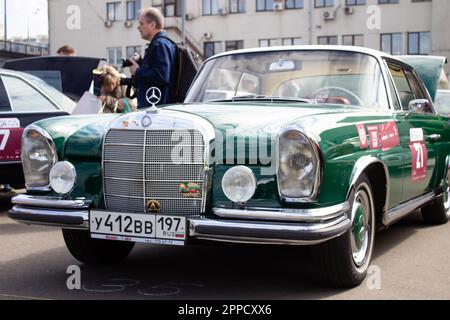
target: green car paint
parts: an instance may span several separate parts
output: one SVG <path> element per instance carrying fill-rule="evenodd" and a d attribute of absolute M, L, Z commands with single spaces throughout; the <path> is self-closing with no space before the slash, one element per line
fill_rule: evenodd
<path fill-rule="evenodd" d="M 364 156 L 376 157 L 388 166 L 390 187 L 389 209 L 412 197 L 433 189 L 441 182 L 435 178 L 443 175 L 435 170 L 438 162 L 444 161 L 450 150 L 449 144 L 438 144 L 428 147 L 428 168 L 426 178 L 417 183 L 410 183 L 411 171 L 411 154 L 409 147 L 411 127 L 423 127 L 425 135 L 434 132 L 441 132 L 444 141 L 450 141 L 449 130 L 449 121 L 446 117 L 413 115 L 410 122 L 402 122 L 406 114 L 378 110 L 331 105 L 286 104 L 274 106 L 270 103 L 238 103 L 224 104 L 214 103 L 206 104 L 189 104 L 166 107 L 167 109 L 190 113 L 204 118 L 213 124 L 217 132 L 237 141 L 240 137 L 253 138 L 263 135 L 275 137 L 282 127 L 292 124 L 308 128 L 310 134 L 314 135 L 319 142 L 323 160 L 323 180 L 319 196 L 316 203 L 308 204 L 285 204 L 279 199 L 275 172 L 272 176 L 261 175 L 261 169 L 265 166 L 258 163 L 259 159 L 251 159 L 247 157 L 245 161 L 255 174 L 258 181 L 257 191 L 252 199 L 246 204 L 250 207 L 265 207 L 279 208 L 289 206 L 310 208 L 327 206 L 345 202 L 350 186 L 350 177 L 358 159 Z M 115 116 L 78 116 L 42 121 L 37 123 L 53 137 L 61 160 L 67 160 L 73 163 L 78 172 L 78 181 L 71 197 L 87 197 L 93 199 L 99 208 L 103 208 L 101 160 L 103 138 L 110 122 Z M 393 121 L 398 122 L 399 138 L 399 145 L 385 151 L 368 147 L 361 150 L 357 125 L 363 123 L 367 131 L 369 126 L 379 126 Z M 212 190 L 208 207 L 219 206 L 232 206 L 231 202 L 226 198 L 221 188 L 222 177 L 232 165 L 224 158 L 221 164 L 214 164 Z M 246 155 L 258 154 L 251 151 L 247 139 L 246 148 Z M 269 149 L 269 154 L 275 151 Z"/>

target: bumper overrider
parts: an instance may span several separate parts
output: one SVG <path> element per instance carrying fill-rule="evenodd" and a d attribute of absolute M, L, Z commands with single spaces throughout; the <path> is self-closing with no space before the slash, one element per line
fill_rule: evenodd
<path fill-rule="evenodd" d="M 290 244 L 308 245 L 320 243 L 342 235 L 351 228 L 351 221 L 349 217 L 349 204 L 346 202 L 342 204 L 318 209 L 286 209 L 272 210 L 256 208 L 252 209 L 242 209 L 214 208 L 213 211 L 217 219 L 188 219 L 188 239 L 197 239 L 226 242 L 247 243 Z M 24 223 L 59 227 L 65 229 L 75 229 L 89 231 L 89 221 L 91 202 L 83 199 L 69 200 L 53 197 L 18 195 L 11 200 L 15 205 L 9 212 L 9 217 L 16 221 Z"/>

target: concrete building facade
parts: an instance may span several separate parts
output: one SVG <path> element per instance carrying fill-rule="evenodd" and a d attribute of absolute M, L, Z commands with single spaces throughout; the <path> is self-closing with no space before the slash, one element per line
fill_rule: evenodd
<path fill-rule="evenodd" d="M 450 56 L 450 1 L 446 0 L 190 0 L 185 2 L 186 10 L 186 40 L 191 47 L 204 57 L 228 50 L 266 46 L 300 44 L 342 44 L 363 46 L 396 54 L 426 54 Z M 130 56 L 134 51 L 143 52 L 145 45 L 137 30 L 139 8 L 153 6 L 161 8 L 166 17 L 166 29 L 175 41 L 181 41 L 182 11 L 182 0 L 49 0 L 49 29 L 50 51 L 53 55 L 59 47 L 65 44 L 69 44 L 75 47 L 80 55 L 106 57 L 112 64 L 119 65 L 120 59 Z M 450 65 L 446 65 L 446 72 L 450 73 Z"/>

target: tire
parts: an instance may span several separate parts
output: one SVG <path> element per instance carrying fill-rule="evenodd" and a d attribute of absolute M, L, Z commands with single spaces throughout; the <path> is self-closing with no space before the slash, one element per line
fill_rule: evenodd
<path fill-rule="evenodd" d="M 371 261 L 374 243 L 376 225 L 374 199 L 370 181 L 364 172 L 359 178 L 349 196 L 350 210 L 352 214 L 352 225 L 351 229 L 341 236 L 337 238 L 318 245 L 313 252 L 322 277 L 325 282 L 334 286 L 345 288 L 351 288 L 360 285 L 366 277 Z"/>
<path fill-rule="evenodd" d="M 106 265 L 119 263 L 126 259 L 134 247 L 134 243 L 130 242 L 123 242 L 93 239 L 90 236 L 88 231 L 72 230 L 63 230 L 63 236 L 68 249 L 74 258 L 87 265 Z"/>
<path fill-rule="evenodd" d="M 450 188 L 449 183 L 450 169 L 447 173 L 446 178 L 444 182 L 444 195 L 433 202 L 425 206 L 421 209 L 423 220 L 427 223 L 433 225 L 440 225 L 445 224 L 449 221 L 450 217 L 450 201 L 449 192 Z"/>

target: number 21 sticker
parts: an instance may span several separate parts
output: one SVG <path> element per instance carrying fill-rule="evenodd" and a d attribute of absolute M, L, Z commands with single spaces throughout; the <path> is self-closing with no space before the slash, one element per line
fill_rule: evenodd
<path fill-rule="evenodd" d="M 424 142 L 411 142 L 410 147 L 412 158 L 412 182 L 416 182 L 422 180 L 426 178 L 427 170 L 427 155 L 428 151 L 426 146 Z"/>

